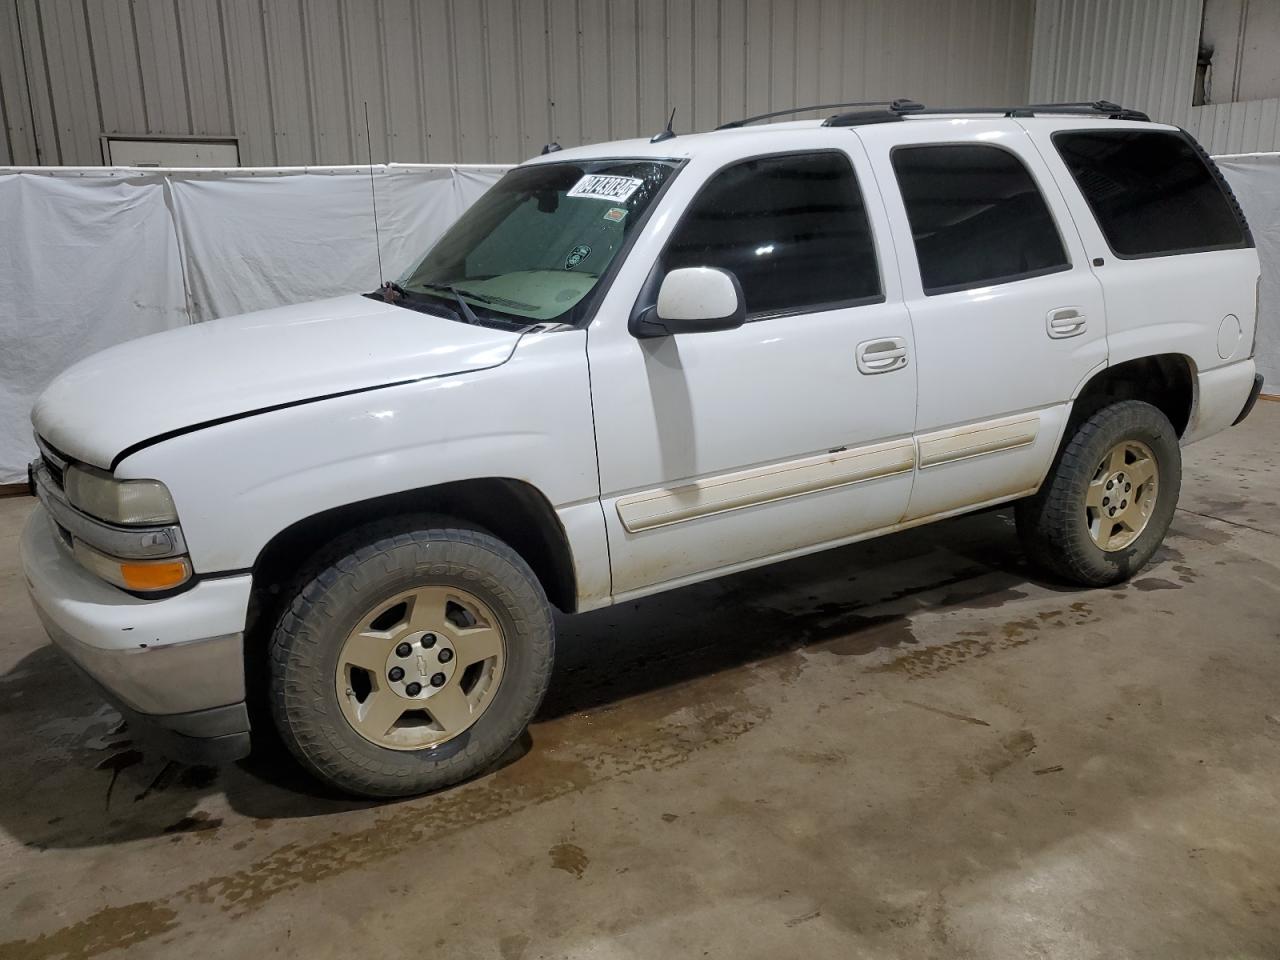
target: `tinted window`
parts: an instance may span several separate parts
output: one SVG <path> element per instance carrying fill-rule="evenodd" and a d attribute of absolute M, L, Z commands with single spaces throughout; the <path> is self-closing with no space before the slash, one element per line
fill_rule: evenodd
<path fill-rule="evenodd" d="M 1050 211 L 1029 172 L 1015 155 L 996 146 L 964 145 L 898 147 L 892 153 L 892 162 L 902 193 L 913 236 L 924 292 L 931 294 L 1004 282 L 1069 268 L 1069 262 Z"/>
<path fill-rule="evenodd" d="M 757 316 L 879 297 L 881 291 L 871 232 L 855 175 L 846 157 L 828 152 L 756 159 L 734 165 L 718 173 L 694 199 L 672 238 L 664 261 L 667 269 L 711 265 L 734 272 L 742 286 L 748 314 Z"/>
<path fill-rule="evenodd" d="M 1223 190 L 1192 144 L 1181 135 L 1167 132 L 1120 130 L 1054 133 L 1052 140 L 1088 203 L 1113 252 L 1120 257 L 1143 257 L 1245 245 L 1244 231 Z"/>

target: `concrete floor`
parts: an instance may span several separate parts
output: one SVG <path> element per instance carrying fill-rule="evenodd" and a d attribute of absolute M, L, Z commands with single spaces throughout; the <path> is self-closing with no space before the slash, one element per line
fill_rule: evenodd
<path fill-rule="evenodd" d="M 29 610 L 13 554 L 30 500 L 0 500 L 0 958 L 332 956 L 561 957 L 677 957 L 1276 958 L 1280 942 L 1280 404 L 1263 402 L 1246 425 L 1189 449 L 1181 509 L 1157 561 L 1120 589 L 1066 590 L 1028 577 L 1006 511 L 969 517 L 563 622 L 553 691 L 521 754 L 490 775 L 433 797 L 377 806 L 323 797 L 280 758 L 217 770 L 179 768 L 134 750 L 108 710 L 58 662 Z"/>

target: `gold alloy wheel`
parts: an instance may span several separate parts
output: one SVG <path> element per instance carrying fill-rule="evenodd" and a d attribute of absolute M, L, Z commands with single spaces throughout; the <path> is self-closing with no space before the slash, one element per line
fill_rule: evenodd
<path fill-rule="evenodd" d="M 345 718 L 362 737 L 380 746 L 400 750 L 418 750 L 442 744 L 468 729 L 490 705 L 502 679 L 506 656 L 503 632 L 492 610 L 470 592 L 450 586 L 432 585 L 401 592 L 381 602 L 362 616 L 341 647 L 336 673 L 336 691 Z"/>
<path fill-rule="evenodd" d="M 1157 501 L 1159 481 L 1158 466 L 1154 454 L 1146 444 L 1132 440 L 1125 440 L 1113 447 L 1104 457 L 1087 489 L 1085 501 L 1086 521 L 1091 538 L 1100 549 L 1109 552 L 1118 551 L 1130 545 L 1140 536 L 1150 519 Z"/>

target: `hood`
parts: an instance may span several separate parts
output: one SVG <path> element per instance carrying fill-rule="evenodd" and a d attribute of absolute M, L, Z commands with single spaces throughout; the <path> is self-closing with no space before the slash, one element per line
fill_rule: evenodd
<path fill-rule="evenodd" d="M 266 310 L 202 323 L 126 342 L 85 359 L 58 376 L 37 400 L 31 415 L 36 432 L 67 456 L 104 468 L 129 447 L 170 432 L 283 405 L 382 386 L 494 367 L 508 360 L 520 336 L 517 332 L 474 326 L 356 295 Z"/>

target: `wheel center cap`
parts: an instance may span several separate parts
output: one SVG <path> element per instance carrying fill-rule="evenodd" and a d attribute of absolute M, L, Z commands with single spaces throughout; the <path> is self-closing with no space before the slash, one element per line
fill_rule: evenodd
<path fill-rule="evenodd" d="M 1113 518 L 1127 512 L 1131 504 L 1135 501 L 1132 479 L 1121 469 L 1108 475 L 1104 483 L 1104 490 L 1103 509 L 1104 513 Z"/>
<path fill-rule="evenodd" d="M 383 679 L 389 689 L 405 699 L 426 700 L 450 682 L 457 668 L 456 652 L 448 639 L 442 635 L 424 631 L 401 637 L 388 655 Z"/>

